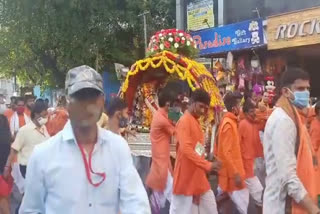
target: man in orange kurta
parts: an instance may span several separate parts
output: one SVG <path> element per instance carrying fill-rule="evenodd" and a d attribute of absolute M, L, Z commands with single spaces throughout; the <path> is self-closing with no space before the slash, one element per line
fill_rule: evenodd
<path fill-rule="evenodd" d="M 320 120 L 320 101 L 318 101 L 314 109 L 315 115 L 316 115 L 312 121 L 311 123 L 310 130 L 310 136 L 311 140 L 315 153 L 316 156 L 319 162 L 320 158 Z M 317 190 L 319 195 L 320 195 L 320 182 L 318 182 Z M 317 176 L 319 179 L 320 175 L 320 170 L 319 168 L 316 172 L 318 176 Z"/>
<path fill-rule="evenodd" d="M 254 173 L 254 169 L 255 159 L 263 157 L 263 147 L 260 138 L 259 132 L 263 129 L 260 121 L 256 120 L 256 110 L 254 105 L 250 102 L 245 101 L 243 108 L 243 112 L 245 113 L 245 119 L 240 121 L 239 126 L 240 144 L 245 173 L 245 182 L 250 194 L 254 200 L 261 214 L 262 212 L 262 203 L 263 187 L 259 179 Z"/>
<path fill-rule="evenodd" d="M 15 110 L 9 109 L 3 114 L 8 118 L 11 133 L 13 137 L 17 134 L 18 130 L 28 122 L 30 121 L 30 117 L 29 116 L 25 114 L 25 103 L 23 98 L 20 97 L 16 98 L 14 102 Z"/>
<path fill-rule="evenodd" d="M 316 116 L 312 121 L 310 129 L 310 135 L 311 139 L 315 152 L 317 152 L 319 154 L 318 156 L 320 160 L 319 146 L 320 148 L 320 101 L 316 104 L 315 108 L 315 112 Z"/>
<path fill-rule="evenodd" d="M 224 101 L 226 107 L 228 111 L 224 116 L 219 127 L 218 131 L 217 142 L 215 145 L 215 151 L 218 159 L 222 161 L 222 168 L 219 173 L 219 186 L 221 190 L 228 193 L 232 200 L 236 204 L 238 211 L 242 214 L 247 214 L 247 210 L 249 202 L 249 192 L 244 182 L 245 178 L 245 172 L 242 157 L 240 145 L 240 138 L 238 128 L 238 118 L 240 111 L 241 94 L 236 93 L 230 93 L 225 96 Z"/>
<path fill-rule="evenodd" d="M 69 117 L 68 113 L 66 109 L 62 107 L 57 107 L 54 111 L 49 113 L 48 120 L 47 124 L 46 125 L 47 130 L 50 136 L 54 136 L 55 135 L 63 129 L 69 118 Z"/>
<path fill-rule="evenodd" d="M 300 109 L 298 108 L 297 110 L 299 115 L 301 119 L 301 121 L 309 130 L 312 122 L 315 118 L 316 117 L 315 108 L 311 107 L 306 107 L 308 108 Z"/>
<path fill-rule="evenodd" d="M 174 172 L 173 196 L 169 214 L 196 214 L 200 213 L 205 214 L 216 214 L 218 213 L 214 196 L 207 178 L 207 173 L 219 170 L 221 164 L 217 161 L 211 162 L 205 160 L 204 135 L 200 124 L 198 120 L 200 116 L 204 115 L 210 103 L 210 97 L 204 90 L 197 90 L 192 93 L 191 102 L 188 109 L 180 119 L 176 125 L 177 155 L 176 164 Z"/>
<path fill-rule="evenodd" d="M 174 98 L 169 94 L 165 92 L 161 92 L 159 96 L 159 110 L 154 114 L 151 125 L 151 130 L 150 135 L 152 147 L 152 162 L 151 166 L 150 171 L 146 179 L 146 185 L 153 190 L 151 198 L 152 209 L 156 212 L 160 212 L 160 209 L 164 208 L 166 200 L 171 201 L 172 196 L 173 174 L 173 170 L 170 158 L 170 145 L 175 129 L 174 124 L 170 121 L 168 117 L 169 109 L 174 100 Z"/>
<path fill-rule="evenodd" d="M 51 112 L 49 112 L 48 121 L 46 125 L 47 130 L 50 136 L 54 136 L 55 135 L 63 129 L 69 118 L 69 116 L 66 108 L 67 104 L 66 97 L 64 96 L 60 96 L 58 100 L 58 104 L 55 110 Z"/>

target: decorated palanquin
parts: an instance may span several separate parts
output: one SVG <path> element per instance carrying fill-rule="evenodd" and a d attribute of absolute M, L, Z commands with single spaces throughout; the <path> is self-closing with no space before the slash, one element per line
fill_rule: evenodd
<path fill-rule="evenodd" d="M 122 85 L 120 91 L 120 96 L 125 99 L 131 112 L 133 117 L 132 122 L 137 128 L 138 132 L 148 133 L 152 119 L 153 112 L 158 109 L 157 93 L 159 89 L 165 86 L 168 81 L 173 80 L 181 80 L 187 82 L 191 91 L 201 88 L 208 92 L 211 98 L 210 107 L 207 118 L 202 120 L 204 130 L 214 119 L 215 113 L 221 110 L 223 106 L 222 100 L 214 78 L 204 65 L 193 60 L 198 53 L 195 43 L 190 35 L 182 30 L 172 29 L 162 30 L 151 37 L 147 52 L 147 57 L 134 63 L 127 75 L 125 80 Z"/>
<path fill-rule="evenodd" d="M 210 94 L 211 100 L 208 120 L 211 121 L 214 119 L 214 110 L 219 110 L 223 105 L 221 97 L 214 78 L 204 65 L 192 59 L 197 56 L 198 51 L 194 42 L 190 35 L 181 30 L 172 29 L 162 30 L 151 37 L 147 52 L 148 56 L 144 59 L 140 60 L 133 64 L 121 88 L 121 95 L 127 102 L 130 110 L 133 114 L 135 119 L 140 120 L 140 125 L 147 129 L 150 125 L 152 118 L 152 112 L 158 109 L 156 95 L 159 88 L 163 87 L 169 80 L 182 80 L 187 82 L 189 87 L 193 91 L 199 88 L 206 90 Z"/>

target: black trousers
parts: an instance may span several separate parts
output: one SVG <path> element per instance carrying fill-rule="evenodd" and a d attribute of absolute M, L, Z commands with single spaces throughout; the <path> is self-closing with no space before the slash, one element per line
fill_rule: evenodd
<path fill-rule="evenodd" d="M 6 164 L 10 151 L 10 144 L 0 144 L 0 174 L 2 174 L 4 170 L 4 168 Z"/>
<path fill-rule="evenodd" d="M 27 166 L 23 165 L 19 165 L 20 170 L 21 174 L 23 177 L 24 179 L 26 175 Z"/>

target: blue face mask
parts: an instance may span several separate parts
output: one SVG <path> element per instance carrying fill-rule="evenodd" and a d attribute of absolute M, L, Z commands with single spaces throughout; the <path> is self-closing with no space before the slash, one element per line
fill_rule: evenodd
<path fill-rule="evenodd" d="M 296 91 L 292 94 L 294 95 L 294 100 L 292 102 L 295 106 L 302 109 L 303 108 L 304 108 L 308 107 L 309 103 L 310 96 L 310 92 L 307 90 L 303 91 Z"/>

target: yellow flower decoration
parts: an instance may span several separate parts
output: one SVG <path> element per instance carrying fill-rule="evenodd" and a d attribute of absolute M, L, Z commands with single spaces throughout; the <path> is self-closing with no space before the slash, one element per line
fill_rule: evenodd
<path fill-rule="evenodd" d="M 123 94 L 125 94 L 129 86 L 130 78 L 134 76 L 151 68 L 155 69 L 163 67 L 169 74 L 176 74 L 182 80 L 187 81 L 188 84 L 192 91 L 201 88 L 208 92 L 211 98 L 210 107 L 215 108 L 223 107 L 223 102 L 222 100 L 214 78 L 204 65 L 186 57 L 167 51 L 163 51 L 151 57 L 146 58 L 138 61 L 133 65 L 127 75 L 126 79 L 121 88 Z M 214 119 L 214 112 L 210 110 L 209 115 L 209 119 Z"/>

